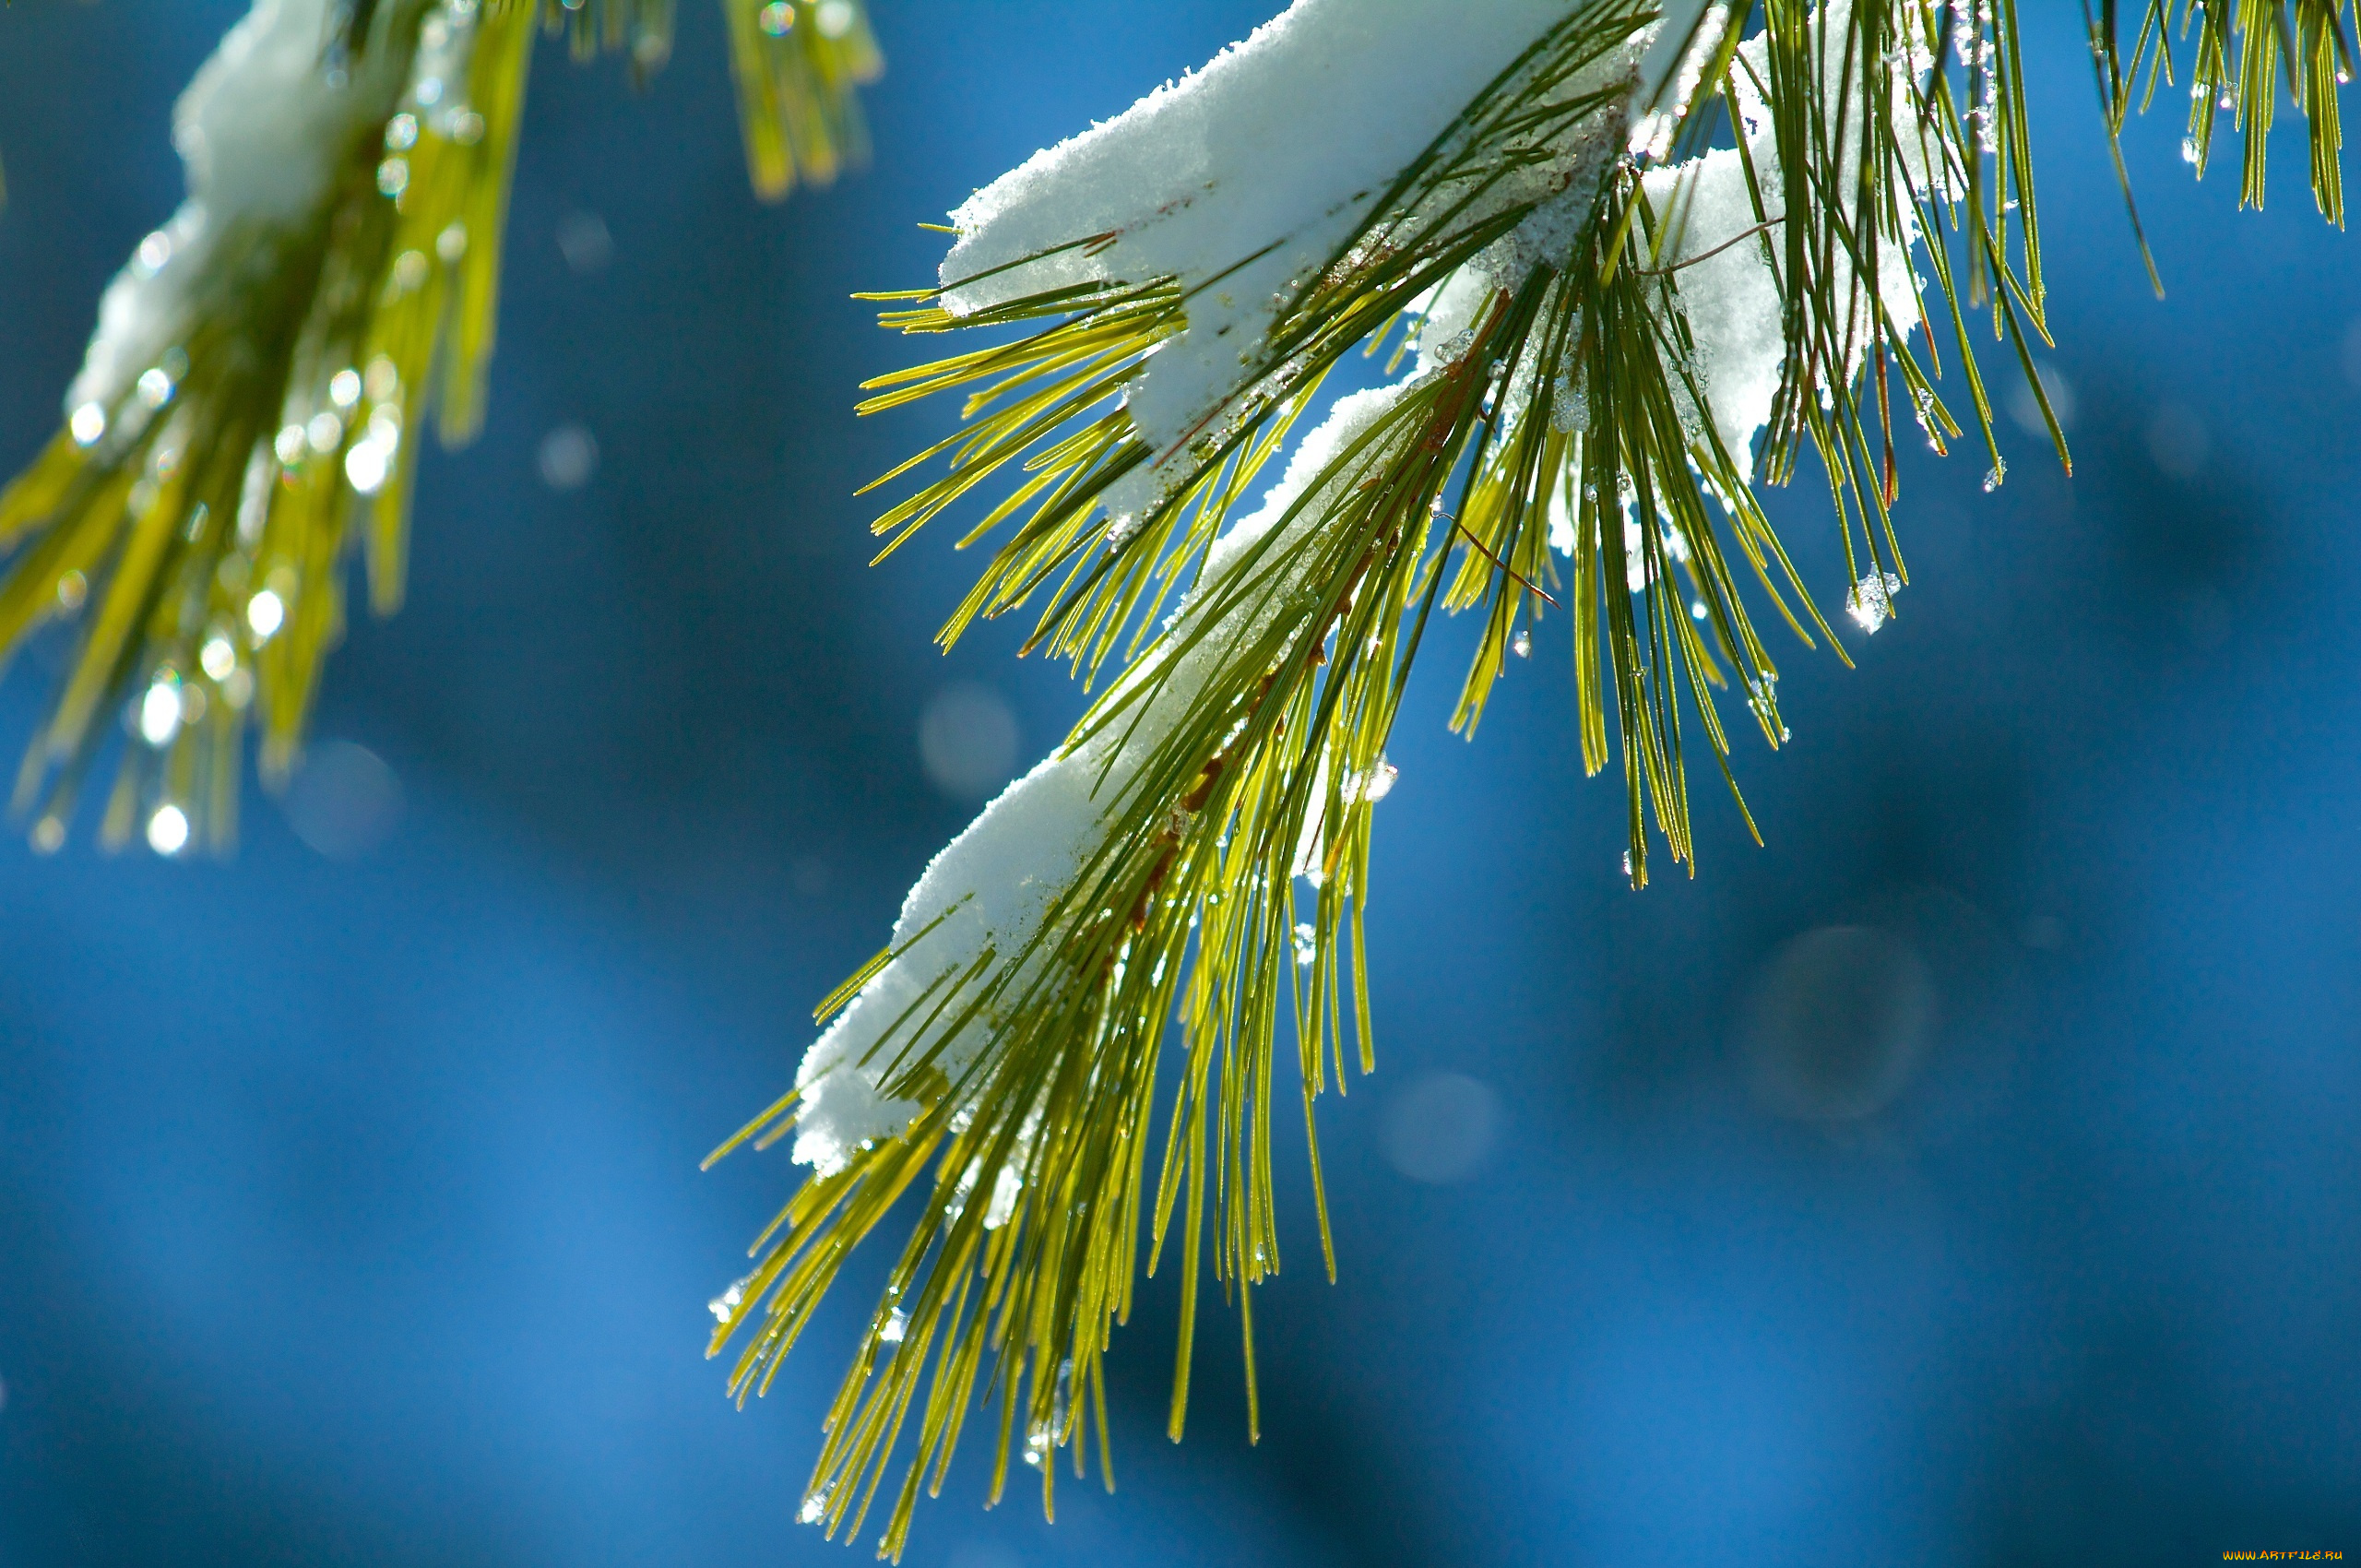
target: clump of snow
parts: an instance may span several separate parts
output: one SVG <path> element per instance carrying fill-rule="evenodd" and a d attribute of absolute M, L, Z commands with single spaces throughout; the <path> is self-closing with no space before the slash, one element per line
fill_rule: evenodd
<path fill-rule="evenodd" d="M 1778 283 L 1759 240 L 1742 237 L 1762 221 L 1784 222 L 1779 149 L 1770 120 L 1740 68 L 1740 126 L 1755 166 L 1764 208 L 1759 220 L 1737 148 L 1715 149 L 1682 163 L 1652 170 L 1644 178 L 1645 193 L 1671 235 L 1655 265 L 1672 270 L 1676 294 L 1695 346 L 1693 365 L 1722 444 L 1742 473 L 1751 478 L 1753 438 L 1770 420 L 1786 358 L 1785 322 Z M 1880 241 L 1878 273 L 1882 302 L 1895 327 L 1905 333 L 1921 323 L 1921 311 L 1910 252 L 1916 232 L 1904 204 L 1904 237 Z M 1873 311 L 1865 298 L 1836 335 L 1843 341 L 1848 324 L 1856 357 L 1847 373 L 1857 373 L 1867 360 Z M 1841 253 L 1828 265 L 1828 279 L 1840 298 L 1854 289 L 1854 271 Z M 1856 143 L 1830 184 L 1850 194 L 1859 164 Z M 1767 80 L 1767 40 L 1760 35 L 1738 52 Z M 1828 36 L 1842 39 L 1851 6 L 1843 0 L 1827 9 Z M 1915 147 L 1919 134 L 1898 94 L 1897 123 L 1904 147 Z M 1829 62 L 1825 89 L 1832 103 L 1844 80 L 1841 59 Z M 1925 169 L 1913 168 L 1911 176 L 1924 186 Z"/>
<path fill-rule="evenodd" d="M 1140 435 L 1162 460 L 1228 401 L 1289 293 L 1336 254 L 1402 169 L 1548 29 L 1569 15 L 1568 0 L 1487 0 L 1479 6 L 1438 6 L 1430 0 L 1299 0 L 1180 82 L 1164 86 L 1114 119 L 1038 154 L 972 197 L 952 216 L 960 236 L 941 268 L 949 308 L 965 313 L 1056 286 L 1176 277 L 1190 291 L 1185 331 L 1161 344 L 1131 389 L 1129 410 Z M 1572 237 L 1567 215 L 1587 206 L 1578 146 L 1620 143 L 1621 115 L 1605 114 L 1572 133 L 1565 157 L 1499 184 L 1465 217 L 1560 191 L 1519 233 L 1526 249 Z M 1107 501 L 1117 526 L 1150 505 L 1173 476 L 1157 462 L 1134 469 Z M 1592 91 L 1624 76 L 1652 97 L 1639 64 L 1651 38 L 1645 31 L 1561 92 Z M 1685 36 L 1707 0 L 1674 0 L 1667 32 Z M 1118 236 L 1112 244 L 1025 259 L 1101 233 Z M 1671 71 L 1677 57 L 1664 50 L 1655 70 Z"/>
<path fill-rule="evenodd" d="M 1223 620 L 1176 655 L 1186 636 L 1169 637 L 1122 679 L 1154 688 L 1135 723 L 1129 714 L 1074 749 L 1046 759 L 1001 794 L 931 863 L 907 898 L 893 932 L 893 944 L 911 944 L 878 973 L 810 1048 L 799 1070 L 800 1105 L 793 1157 L 826 1175 L 843 1168 L 860 1146 L 903 1133 L 920 1107 L 885 1095 L 884 1086 L 932 1002 L 912 1012 L 913 1004 L 991 949 L 1007 963 L 1032 944 L 1050 906 L 1113 830 L 1108 816 L 1148 758 L 1182 719 L 1197 707 L 1227 649 L 1264 628 L 1289 599 L 1287 552 L 1250 552 L 1294 508 L 1337 455 L 1394 404 L 1414 382 L 1347 396 L 1299 446 L 1281 479 L 1252 515 L 1240 519 L 1211 547 L 1196 590 L 1175 616 L 1178 629 L 1192 616 L 1218 612 Z M 956 1084 L 1004 1022 L 979 1013 L 946 1042 L 934 1063 Z M 1324 509 L 1316 496 L 1290 526 L 1318 528 Z M 1392 783 L 1390 767 L 1367 790 L 1373 801 Z M 1022 995 L 1030 973 L 1021 973 L 1003 994 Z M 994 1210 L 1015 1201 L 994 1188 Z M 888 1041 L 897 1021 L 905 1033 Z"/>
<path fill-rule="evenodd" d="M 186 168 L 188 198 L 166 225 L 148 236 L 101 297 L 97 329 L 65 401 L 69 410 L 110 409 L 208 312 L 208 295 L 230 283 L 239 258 L 223 254 L 228 244 L 254 245 L 316 220 L 335 178 L 360 137 L 375 133 L 389 117 L 407 74 L 406 51 L 387 48 L 361 51 L 348 72 L 330 73 L 322 64 L 329 31 L 329 0 L 257 0 L 199 70 L 174 107 L 173 143 Z"/>

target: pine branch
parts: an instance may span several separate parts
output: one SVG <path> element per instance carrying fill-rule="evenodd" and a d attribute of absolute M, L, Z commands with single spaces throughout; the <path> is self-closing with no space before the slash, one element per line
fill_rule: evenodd
<path fill-rule="evenodd" d="M 2262 207 L 2268 153 L 2283 76 L 2291 102 L 2308 121 L 2312 192 L 2321 215 L 2342 228 L 2343 220 L 2338 90 L 2355 71 L 2352 5 L 2340 0 L 2146 0 L 2127 55 L 2118 0 L 2103 0 L 2098 17 L 2092 18 L 2085 8 L 2110 136 L 2118 138 L 2135 103 L 2150 104 L 2158 87 L 2175 82 L 2174 40 L 2189 44 L 2189 121 L 2182 154 L 2201 179 L 2210 164 L 2218 117 L 2226 111 L 2242 137 L 2240 206 Z"/>
<path fill-rule="evenodd" d="M 190 160 L 190 199 L 109 289 L 64 430 L 0 498 L 0 654 L 54 620 L 80 621 L 69 672 L 19 770 L 15 801 L 39 849 L 58 849 L 118 711 L 128 730 L 101 830 L 109 848 L 142 835 L 158 852 L 227 849 L 234 837 L 246 727 L 256 723 L 265 783 L 282 781 L 297 759 L 325 659 L 343 636 L 345 556 L 365 554 L 373 611 L 390 615 L 403 599 L 412 474 L 430 410 L 447 446 L 479 431 L 495 330 L 503 229 L 537 22 L 583 57 L 619 50 L 638 79 L 664 65 L 672 48 L 672 0 L 266 0 L 231 33 L 178 107 L 176 138 Z M 861 145 L 851 88 L 875 75 L 878 58 L 860 6 L 845 0 L 752 6 L 726 0 L 740 72 L 759 75 L 747 137 L 764 195 L 782 196 L 795 174 L 825 180 Z"/>
<path fill-rule="evenodd" d="M 1453 722 L 1472 731 L 1492 685 L 1550 608 L 1568 612 L 1586 767 L 1624 766 L 1633 885 L 1646 884 L 1651 831 L 1693 866 L 1689 772 L 1702 754 L 1737 793 L 1719 694 L 1736 686 L 1768 745 L 1785 740 L 1774 663 L 1748 603 L 1757 594 L 1803 643 L 1836 642 L 1756 499 L 1811 452 L 1828 479 L 1857 628 L 1878 631 L 1907 579 L 1892 517 L 1904 421 L 1942 452 L 1970 429 L 2005 475 L 1969 313 L 1981 311 L 2039 399 L 2030 346 L 2047 338 L 2018 26 L 2011 0 L 1873 0 L 1676 5 L 1668 20 L 1637 0 L 1452 12 L 1302 1 L 1189 83 L 1033 161 L 962 208 L 942 286 L 890 299 L 885 325 L 909 334 L 988 333 L 988 344 L 878 379 L 864 412 L 959 392 L 966 424 L 878 482 L 940 469 L 878 520 L 887 552 L 973 494 L 987 509 L 961 541 L 997 548 L 941 636 L 1033 605 L 1030 638 L 1090 680 L 1121 667 L 1062 749 L 986 809 L 912 890 L 889 947 L 826 1003 L 795 1087 L 715 1154 L 789 1137 L 813 1176 L 754 1245 L 755 1270 L 716 1301 L 716 1353 L 744 1330 L 731 1387 L 764 1391 L 855 1248 L 893 1223 L 911 1227 L 825 1422 L 803 1517 L 856 1534 L 898 1464 L 879 1552 L 900 1555 L 921 1483 L 939 1491 L 972 1402 L 994 1408 L 993 1500 L 1014 1451 L 1039 1469 L 1048 1509 L 1055 1450 L 1097 1434 L 1109 1482 L 1101 1358 L 1132 1304 L 1145 1230 L 1150 1272 L 1171 1247 L 1182 1277 L 1171 1434 L 1181 1433 L 1204 1258 L 1242 1314 L 1253 1430 L 1252 1292 L 1280 1264 L 1270 1158 L 1284 1035 L 1291 1032 L 1323 1250 L 1333 1277 L 1312 1102 L 1373 1060 L 1362 925 L 1373 807 L 1393 784 L 1383 748 L 1438 605 L 1479 625 Z M 1240 502 L 1346 355 L 1388 346 L 1408 376 L 1335 402 L 1251 514 Z M 1471 36 L 1497 42 L 1492 59 L 1374 179 L 1365 165 L 1476 55 Z M 1954 347 L 1964 415 L 1940 398 L 1939 322 Z M 1178 1051 L 1178 1087 L 1155 1127 L 1166 1050 Z M 1158 148 L 1212 148 L 1199 164 L 1159 166 Z"/>
<path fill-rule="evenodd" d="M 754 189 L 765 200 L 781 200 L 800 180 L 825 186 L 842 169 L 866 160 L 869 141 L 854 89 L 877 78 L 884 65 L 864 14 L 855 0 L 723 0 L 750 173 Z"/>
<path fill-rule="evenodd" d="M 259 10 L 234 30 L 180 104 L 176 136 L 191 160 L 191 200 L 110 288 L 65 429 L 0 500 L 0 540 L 17 546 L 0 591 L 0 644 L 14 645 L 46 618 L 90 607 L 65 686 L 18 773 L 18 809 L 35 812 L 35 846 L 55 849 L 107 733 L 102 719 L 130 699 L 136 707 L 101 833 L 112 846 L 141 827 L 159 851 L 227 844 L 233 832 L 243 734 L 250 707 L 262 720 L 265 773 L 282 776 L 292 760 L 324 656 L 342 634 L 340 558 L 350 536 L 364 532 L 378 607 L 397 604 L 413 435 L 439 347 L 445 432 L 471 432 L 491 333 L 502 215 L 530 19 L 521 7 L 464 17 L 418 0 L 386 0 L 362 22 L 311 5 Z"/>

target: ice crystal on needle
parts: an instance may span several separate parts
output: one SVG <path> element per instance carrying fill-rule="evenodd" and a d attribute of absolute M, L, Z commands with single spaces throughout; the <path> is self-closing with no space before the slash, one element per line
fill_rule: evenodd
<path fill-rule="evenodd" d="M 1845 606 L 1848 613 L 1866 634 L 1875 634 L 1893 614 L 1892 598 L 1904 586 L 1902 578 L 1896 574 L 1873 568 L 1862 576 L 1848 592 Z"/>

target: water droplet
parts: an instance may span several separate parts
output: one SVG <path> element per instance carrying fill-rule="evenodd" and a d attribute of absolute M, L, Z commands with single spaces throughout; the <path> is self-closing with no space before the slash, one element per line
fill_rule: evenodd
<path fill-rule="evenodd" d="M 397 198 L 406 189 L 409 183 L 409 172 L 408 160 L 397 157 L 386 159 L 378 167 L 376 178 L 377 186 L 383 195 Z"/>
<path fill-rule="evenodd" d="M 168 670 L 160 673 L 143 696 L 138 712 L 138 729 L 143 739 L 152 747 L 162 747 L 171 742 L 181 725 L 182 708 L 177 677 Z"/>
<path fill-rule="evenodd" d="M 397 257 L 392 269 L 393 282 L 404 291 L 414 291 L 423 285 L 429 274 L 430 264 L 424 254 L 416 250 L 407 250 Z"/>
<path fill-rule="evenodd" d="M 816 1524 L 826 1511 L 827 1498 L 825 1491 L 813 1493 L 805 1498 L 798 1513 L 799 1521 L 805 1524 Z"/>
<path fill-rule="evenodd" d="M 889 1315 L 886 1321 L 880 1328 L 879 1338 L 883 1343 L 896 1344 L 902 1342 L 906 1335 L 908 1322 L 908 1315 L 902 1309 L 896 1308 Z"/>
<path fill-rule="evenodd" d="M 147 838 L 152 849 L 163 856 L 176 856 L 187 844 L 190 830 L 187 817 L 178 805 L 164 804 L 150 816 L 147 828 Z"/>
<path fill-rule="evenodd" d="M 1997 491 L 2005 481 L 2005 465 L 1997 465 L 1988 470 L 1983 481 L 1982 487 L 1985 493 L 1991 493 Z"/>
<path fill-rule="evenodd" d="M 1690 607 L 1692 619 L 1702 622 L 1708 618 L 1708 608 L 1703 600 L 1695 600 Z"/>
<path fill-rule="evenodd" d="M 469 241 L 468 230 L 463 222 L 455 220 L 444 228 L 437 235 L 435 242 L 435 253 L 446 264 L 457 262 L 465 255 Z"/>
<path fill-rule="evenodd" d="M 822 36 L 832 40 L 843 37 L 851 30 L 859 14 L 849 0 L 823 0 L 816 9 L 815 22 Z"/>
<path fill-rule="evenodd" d="M 2184 137 L 2181 145 L 2181 155 L 2185 163 L 2194 165 L 2199 162 L 2201 154 L 2198 143 L 2193 137 Z"/>
<path fill-rule="evenodd" d="M 205 642 L 200 650 L 199 663 L 208 677 L 218 683 L 226 679 L 237 668 L 237 656 L 235 648 L 226 636 L 217 632 Z"/>
<path fill-rule="evenodd" d="M 279 594 L 267 588 L 249 600 L 246 609 L 247 623 L 258 644 L 267 641 L 284 624 L 285 606 Z"/>
<path fill-rule="evenodd" d="M 37 852 L 43 854 L 53 854 L 63 846 L 66 835 L 64 822 L 54 816 L 43 816 L 34 826 L 31 836 L 32 846 Z"/>
<path fill-rule="evenodd" d="M 1632 874 L 1632 859 L 1630 849 L 1622 851 L 1621 860 L 1621 871 L 1625 877 L 1629 879 Z"/>
<path fill-rule="evenodd" d="M 148 233 L 141 242 L 136 251 L 136 263 L 139 268 L 150 276 L 160 270 L 170 259 L 174 246 L 170 236 L 164 230 Z"/>
<path fill-rule="evenodd" d="M 775 37 L 786 35 L 794 26 L 795 15 L 793 6 L 785 0 L 772 0 L 759 12 L 759 25 L 765 33 Z"/>
<path fill-rule="evenodd" d="M 299 424 L 291 424 L 282 428 L 274 438 L 273 450 L 282 467 L 294 467 L 301 462 L 305 447 L 304 429 Z"/>
<path fill-rule="evenodd" d="M 384 142 L 388 150 L 397 152 L 407 151 L 416 145 L 419 133 L 419 124 L 415 115 L 407 112 L 395 114 L 387 125 Z"/>
<path fill-rule="evenodd" d="M 80 570 L 69 570 L 59 578 L 55 590 L 58 602 L 62 610 L 69 614 L 78 610 L 86 600 L 88 592 L 88 581 Z"/>
<path fill-rule="evenodd" d="M 171 377 L 161 368 L 149 368 L 140 375 L 136 386 L 140 400 L 150 410 L 159 409 L 171 398 L 173 388 Z"/>
<path fill-rule="evenodd" d="M 108 422 L 106 410 L 101 404 L 92 401 L 84 403 L 74 410 L 69 419 L 69 431 L 77 445 L 86 448 L 95 444 L 105 433 Z"/>
<path fill-rule="evenodd" d="M 391 455 L 387 448 L 373 439 L 356 444 L 347 454 L 344 466 L 348 481 L 356 493 L 364 496 L 374 495 L 381 490 L 389 473 Z"/>
<path fill-rule="evenodd" d="M 339 410 L 349 410 L 358 402 L 363 390 L 362 375 L 350 367 L 338 372 L 330 380 L 328 390 L 331 403 Z"/>
<path fill-rule="evenodd" d="M 1529 658 L 1532 647 L 1532 640 L 1528 630 L 1520 627 L 1513 640 L 1512 649 L 1518 658 Z"/>
<path fill-rule="evenodd" d="M 744 1291 L 747 1280 L 742 1278 L 730 1286 L 720 1294 L 708 1302 L 708 1309 L 719 1323 L 729 1323 L 744 1299 Z"/>
<path fill-rule="evenodd" d="M 325 455 L 334 452 L 341 443 L 344 430 L 342 419 L 333 411 L 324 410 L 312 417 L 304 428 L 305 441 L 314 452 Z"/>
<path fill-rule="evenodd" d="M 388 357 L 379 354 L 372 359 L 363 374 L 363 387 L 366 394 L 373 401 L 386 402 L 395 398 L 399 389 L 399 377 L 397 368 Z"/>

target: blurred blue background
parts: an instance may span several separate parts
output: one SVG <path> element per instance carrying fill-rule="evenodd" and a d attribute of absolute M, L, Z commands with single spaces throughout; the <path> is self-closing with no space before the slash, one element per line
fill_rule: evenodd
<path fill-rule="evenodd" d="M 1205 1330 L 1189 1442 L 1161 1438 L 1174 1313 L 1167 1280 L 1115 1349 L 1118 1496 L 1069 1484 L 1051 1527 L 1023 1487 L 988 1515 L 979 1443 L 921 1517 L 911 1563 L 2196 1563 L 2228 1549 L 2361 1548 L 2361 1067 L 2355 1050 L 2361 849 L 2356 251 L 2313 214 L 2297 138 L 2284 138 L 2268 214 L 2236 215 L 2232 161 L 2193 186 L 2167 109 L 2127 149 L 2172 298 L 2149 296 L 2112 186 L 2072 7 L 2040 7 L 2034 97 L 2074 479 L 2013 422 L 2011 481 L 1986 496 L 1980 458 L 1909 463 L 1904 518 L 1914 584 L 1858 663 L 1784 654 L 1791 749 L 1739 748 L 1762 849 L 1705 786 L 1699 877 L 1624 887 L 1619 785 L 1579 778 L 1560 622 L 1515 670 L 1474 747 L 1442 730 L 1463 647 L 1433 656 L 1393 751 L 1403 779 L 1382 811 L 1372 926 L 1382 1072 L 1323 1112 L 1343 1280 L 1320 1281 L 1301 1180 L 1290 1183 L 1291 1271 L 1260 1298 L 1264 1441 L 1246 1446 L 1231 1320 Z M 1077 712 L 1076 692 L 992 627 L 945 660 L 929 645 L 968 566 L 937 536 L 871 571 L 856 486 L 943 428 L 946 409 L 855 422 L 854 383 L 907 357 L 847 295 L 925 280 L 943 242 L 918 230 L 999 172 L 1215 52 L 1273 4 L 879 3 L 891 75 L 870 97 L 879 154 L 866 176 L 769 210 L 747 195 L 712 7 L 685 5 L 676 61 L 645 94 L 543 54 L 517 183 L 492 418 L 481 444 L 424 461 L 409 607 L 356 630 L 330 670 L 314 768 L 283 808 L 255 793 L 233 864 L 177 864 L 0 845 L 0 1557 L 7 1564 L 593 1564 L 847 1561 L 793 1515 L 859 1301 L 840 1301 L 764 1402 L 738 1413 L 702 1350 L 711 1297 L 793 1181 L 780 1154 L 695 1162 L 791 1074 L 816 999 L 874 949 L 924 860 Z M 0 15 L 0 466 L 18 467 L 53 430 L 104 280 L 179 198 L 169 103 L 240 5 L 105 3 Z M 1774 503 L 1831 613 L 1844 584 L 1813 479 Z M 21 738 L 48 686 L 38 649 L 0 690 L 0 728 Z"/>

